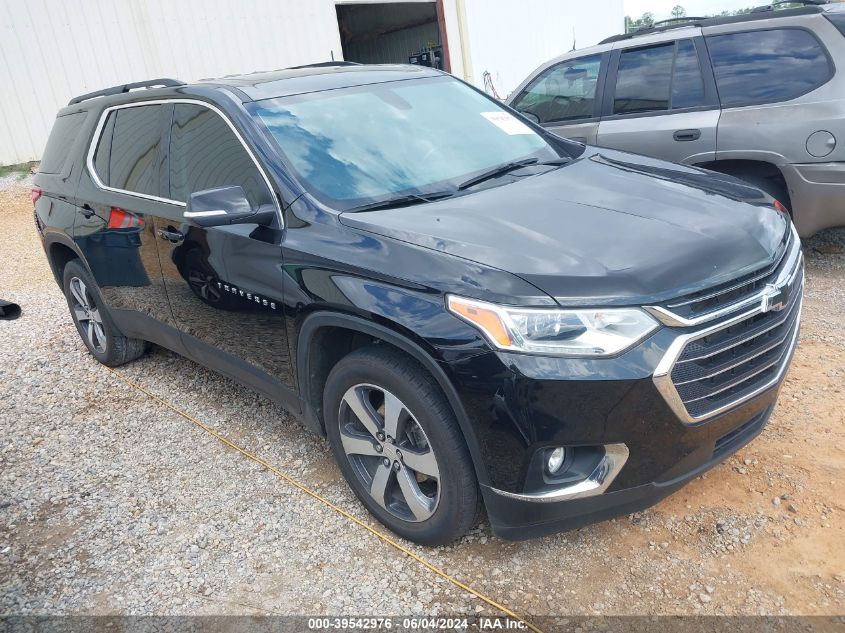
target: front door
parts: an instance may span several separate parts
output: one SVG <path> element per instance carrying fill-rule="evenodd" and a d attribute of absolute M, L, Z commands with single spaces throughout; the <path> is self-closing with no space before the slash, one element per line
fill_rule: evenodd
<path fill-rule="evenodd" d="M 204 228 L 186 223 L 181 206 L 179 213 L 168 218 L 157 217 L 155 226 L 165 286 L 173 314 L 190 353 L 203 363 L 283 399 L 289 395 L 274 389 L 271 383 L 276 382 L 293 391 L 294 383 L 282 306 L 283 264 L 281 251 L 282 229 L 277 222 L 273 227 L 249 224 Z M 277 205 L 276 198 L 261 170 L 238 135 L 220 113 L 202 104 L 191 102 L 175 102 L 166 136 L 168 147 L 164 196 L 183 205 L 193 192 L 227 186 L 241 186 L 252 206 Z"/>
<path fill-rule="evenodd" d="M 608 79 L 608 96 L 605 102 L 606 111 L 599 126 L 596 145 L 643 154 L 678 163 L 698 163 L 715 160 L 717 128 L 721 114 L 708 66 L 702 73 L 701 60 L 707 60 L 692 38 L 615 51 Z"/>
<path fill-rule="evenodd" d="M 594 144 L 599 125 L 601 102 L 601 87 L 603 83 L 602 61 L 609 56 L 598 54 L 562 62 L 543 71 L 511 102 L 511 106 L 557 135 L 583 143 Z"/>

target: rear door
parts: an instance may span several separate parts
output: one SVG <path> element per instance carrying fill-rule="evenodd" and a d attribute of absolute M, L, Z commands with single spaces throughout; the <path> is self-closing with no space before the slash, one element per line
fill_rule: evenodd
<path fill-rule="evenodd" d="M 243 224 L 206 228 L 190 224 L 183 219 L 184 205 L 176 215 L 155 219 L 159 251 L 165 285 L 175 319 L 186 347 L 193 356 L 207 365 L 237 378 L 277 399 L 293 395 L 293 383 L 283 306 L 283 266 L 281 246 L 283 231 L 279 217 L 274 225 Z M 185 204 L 193 192 L 228 186 L 242 186 L 252 208 L 273 204 L 278 209 L 277 198 L 268 179 L 239 133 L 217 109 L 202 103 L 180 101 L 170 106 L 167 129 L 168 155 L 166 173 L 165 196 L 181 205 Z M 288 389 L 279 389 L 274 382 Z"/>
<path fill-rule="evenodd" d="M 720 111 L 711 70 L 702 38 L 697 37 L 613 50 L 602 114 L 597 137 L 597 145 L 648 155 L 675 162 L 692 163 L 715 160 L 717 133 Z"/>
<path fill-rule="evenodd" d="M 543 71 L 520 92 L 511 102 L 511 106 L 557 135 L 588 144 L 595 144 L 599 124 L 605 68 L 610 57 L 609 53 L 600 53 L 561 62 Z"/>
<path fill-rule="evenodd" d="M 182 208 L 177 204 L 159 197 L 162 172 L 163 105 L 159 103 L 137 103 L 108 108 L 101 116 L 87 159 L 88 177 L 81 178 L 77 194 L 79 209 L 73 231 L 73 237 L 84 256 L 107 304 L 113 312 L 118 325 L 127 329 L 155 327 L 155 323 L 138 321 L 142 316 L 170 325 L 174 323 L 163 284 L 154 228 L 156 218 L 166 218 L 181 214 Z M 178 347 L 178 333 L 174 340 L 156 341 L 171 347 Z M 149 337 L 155 340 L 155 332 L 150 332 Z"/>

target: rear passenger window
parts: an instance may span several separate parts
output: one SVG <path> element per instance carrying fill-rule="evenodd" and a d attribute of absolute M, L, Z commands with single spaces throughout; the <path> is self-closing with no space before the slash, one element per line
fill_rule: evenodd
<path fill-rule="evenodd" d="M 174 200 L 186 202 L 192 192 L 227 186 L 241 186 L 253 208 L 273 202 L 273 197 L 255 163 L 227 123 L 215 112 L 205 107 L 191 104 L 176 104 L 171 128 L 169 161 L 170 167 L 169 197 Z"/>
<path fill-rule="evenodd" d="M 708 36 L 707 41 L 722 105 L 726 107 L 783 101 L 795 98 L 813 90 L 828 81 L 832 75 L 832 68 L 827 55 L 821 44 L 810 32 L 794 28 L 790 29 L 776 29 Z"/>
<path fill-rule="evenodd" d="M 155 196 L 159 196 L 158 175 L 158 166 L 161 131 L 161 106 L 158 105 L 124 107 L 113 111 L 108 116 L 94 156 L 94 164 L 97 175 L 104 185 L 129 192 Z"/>
<path fill-rule="evenodd" d="M 562 63 L 543 72 L 513 103 L 514 109 L 532 114 L 538 118 L 540 123 L 571 121 L 593 117 L 598 79 L 601 65 L 601 55 L 596 55 Z"/>
<path fill-rule="evenodd" d="M 88 112 L 80 112 L 57 117 L 48 139 L 39 168 L 40 173 L 57 174 L 62 172 L 72 146 L 78 135 L 82 124 Z"/>
<path fill-rule="evenodd" d="M 643 48 L 630 49 L 622 52 L 618 66 L 613 110 L 613 114 L 632 114 L 693 107 L 705 105 L 704 83 L 694 43 L 689 39 Z"/>

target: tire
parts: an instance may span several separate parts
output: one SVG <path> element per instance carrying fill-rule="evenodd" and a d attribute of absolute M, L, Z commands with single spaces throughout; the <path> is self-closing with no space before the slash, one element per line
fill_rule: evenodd
<path fill-rule="evenodd" d="M 361 502 L 380 522 L 405 539 L 425 545 L 438 545 L 452 542 L 472 528 L 480 514 L 480 495 L 469 452 L 453 412 L 437 383 L 418 363 L 397 350 L 381 345 L 356 350 L 338 362 L 329 374 L 324 391 L 324 415 L 329 443 L 342 473 Z M 391 429 L 395 429 L 396 438 L 390 437 Z"/>
<path fill-rule="evenodd" d="M 99 362 L 111 367 L 116 367 L 140 357 L 146 350 L 147 341 L 125 337 L 119 332 L 106 308 L 94 279 L 79 260 L 72 260 L 66 264 L 63 274 L 63 287 L 73 321 L 87 349 Z"/>

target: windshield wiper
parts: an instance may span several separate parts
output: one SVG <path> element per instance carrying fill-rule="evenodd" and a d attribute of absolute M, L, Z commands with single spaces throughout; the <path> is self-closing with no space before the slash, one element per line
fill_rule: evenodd
<path fill-rule="evenodd" d="M 524 166 L 532 165 L 538 162 L 537 158 L 524 159 L 524 160 L 508 162 L 493 168 L 465 181 L 458 186 L 458 190 L 463 190 L 512 171 Z"/>
<path fill-rule="evenodd" d="M 371 203 L 351 208 L 346 212 L 358 212 L 388 209 L 403 206 L 408 206 L 413 204 L 428 203 L 455 195 L 455 191 L 442 191 L 423 195 L 419 194 L 409 194 L 383 201 Z"/>
<path fill-rule="evenodd" d="M 545 161 L 543 161 L 537 164 L 539 165 L 546 166 L 561 166 L 572 162 L 572 157 L 565 156 Z"/>

